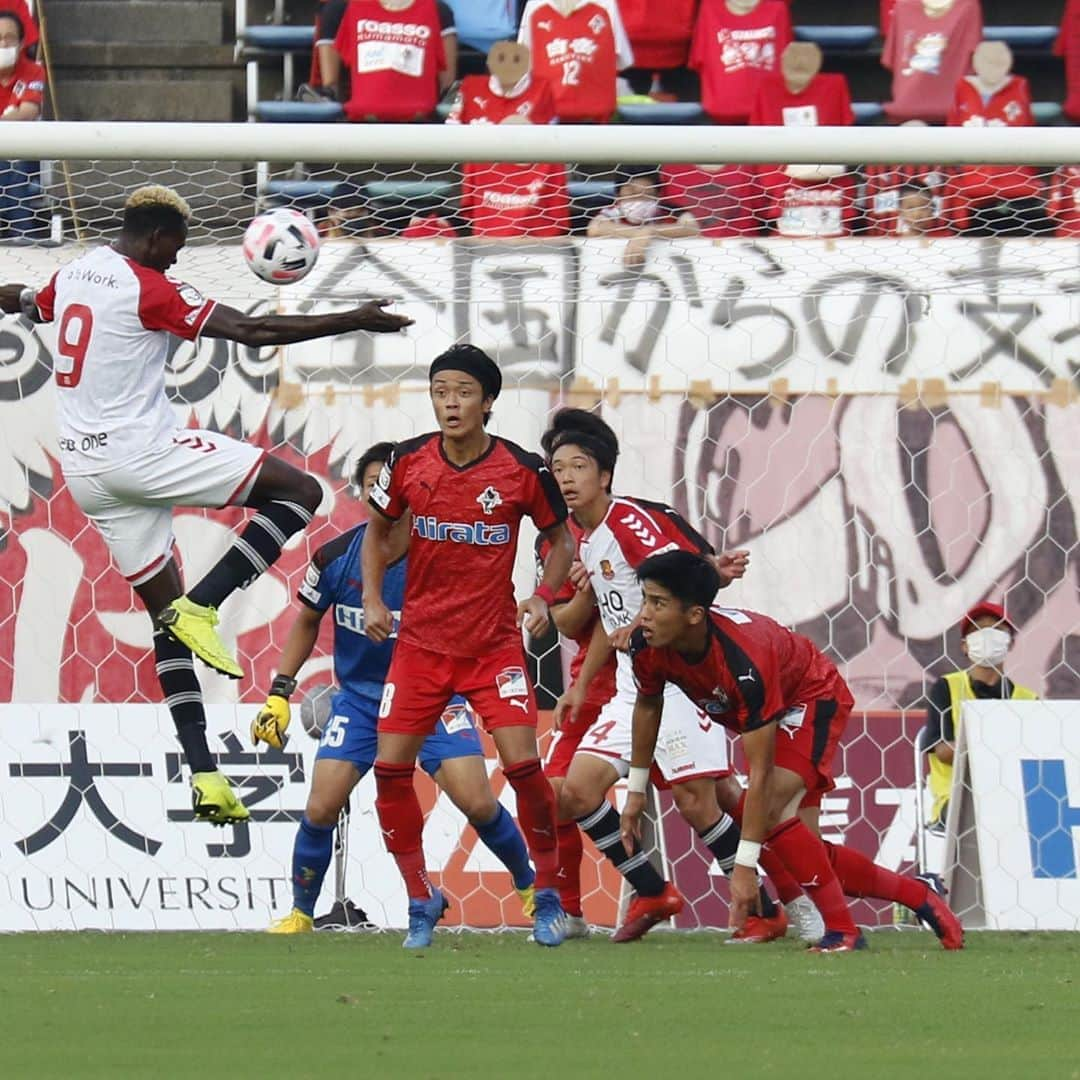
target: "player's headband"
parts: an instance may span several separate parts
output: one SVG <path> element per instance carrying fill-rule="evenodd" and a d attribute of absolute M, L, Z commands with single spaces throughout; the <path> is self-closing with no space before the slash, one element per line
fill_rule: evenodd
<path fill-rule="evenodd" d="M 582 431 L 566 430 L 558 433 L 551 442 L 551 457 L 561 446 L 572 445 L 577 446 L 596 461 L 600 469 L 613 474 L 617 458 L 617 451 L 607 441 Z"/>
<path fill-rule="evenodd" d="M 453 346 L 435 358 L 429 369 L 429 383 L 439 372 L 450 370 L 463 372 L 475 378 L 480 384 L 485 397 L 497 398 L 502 388 L 502 374 L 497 364 L 482 350 L 477 347 L 465 344 Z"/>

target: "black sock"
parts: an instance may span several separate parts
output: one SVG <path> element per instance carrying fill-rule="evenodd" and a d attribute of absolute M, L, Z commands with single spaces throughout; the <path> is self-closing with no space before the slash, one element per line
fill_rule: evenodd
<path fill-rule="evenodd" d="M 188 596 L 194 602 L 201 605 L 217 607 L 236 589 L 247 587 L 276 561 L 289 537 L 306 527 L 313 518 L 313 513 L 297 503 L 282 500 L 266 503 L 250 520 L 225 554 L 196 586 L 189 591 Z"/>
<path fill-rule="evenodd" d="M 215 771 L 216 767 L 208 747 L 206 736 L 206 722 L 200 685 L 196 675 L 191 651 L 160 629 L 153 633 L 157 676 L 187 761 L 192 773 Z"/>
<path fill-rule="evenodd" d="M 734 866 L 734 857 L 742 835 L 737 824 L 730 816 L 724 814 L 713 826 L 697 833 L 714 856 L 725 876 L 729 876 Z M 776 914 L 776 905 L 763 886 L 759 890 L 762 917 L 771 918 Z"/>
<path fill-rule="evenodd" d="M 577 823 L 640 896 L 658 896 L 663 890 L 666 883 L 653 866 L 636 840 L 632 854 L 627 856 L 620 834 L 620 817 L 612 805 L 605 800 L 594 812 L 577 819 Z"/>

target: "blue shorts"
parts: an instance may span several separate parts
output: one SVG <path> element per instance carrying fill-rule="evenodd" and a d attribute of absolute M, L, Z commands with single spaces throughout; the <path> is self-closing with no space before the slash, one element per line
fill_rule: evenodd
<path fill-rule="evenodd" d="M 375 763 L 377 746 L 377 717 L 379 701 L 339 693 L 333 698 L 330 716 L 323 731 L 316 758 L 349 761 L 363 777 Z M 445 710 L 434 731 L 423 743 L 418 760 L 425 772 L 433 777 L 445 760 L 471 756 L 483 756 L 483 750 L 472 714 L 463 698 L 455 697 Z"/>

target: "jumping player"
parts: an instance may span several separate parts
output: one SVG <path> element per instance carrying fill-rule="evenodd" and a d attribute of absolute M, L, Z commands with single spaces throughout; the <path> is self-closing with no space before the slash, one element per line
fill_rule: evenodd
<path fill-rule="evenodd" d="M 377 513 L 368 524 L 362 549 L 366 633 L 376 641 L 386 640 L 393 628 L 392 615 L 382 599 L 383 580 L 392 555 L 389 539 L 393 521 L 412 510 L 408 573 L 399 636 L 379 709 L 376 807 L 387 847 L 396 859 L 409 895 L 410 946 L 428 945 L 448 902 L 428 881 L 421 846 L 422 815 L 412 782 L 415 758 L 455 691 L 466 698 L 495 740 L 506 778 L 515 791 L 519 818 L 536 871 L 534 939 L 541 945 L 558 946 L 565 936 L 565 919 L 556 889 L 556 829 L 554 795 L 542 772 L 536 741 L 537 712 L 521 639 L 521 629 L 540 635 L 549 624 L 549 605 L 565 581 L 573 556 L 573 542 L 564 520 L 568 511 L 542 458 L 484 430 L 502 383 L 500 368 L 481 349 L 458 344 L 437 357 L 429 368 L 430 392 L 439 431 L 400 443 L 369 499 Z M 519 522 L 528 514 L 551 545 L 542 581 L 533 596 L 514 607 L 512 576 Z"/>
<path fill-rule="evenodd" d="M 599 608 L 599 620 L 576 683 L 557 710 L 560 717 L 578 712 L 601 666 L 611 662 L 611 640 L 626 636 L 637 614 L 640 594 L 633 571 L 652 551 L 687 549 L 712 553 L 711 547 L 671 507 L 610 495 L 618 448 L 616 435 L 602 419 L 581 409 L 561 410 L 544 440 L 554 475 L 577 523 L 584 529 L 579 551 L 591 594 Z M 616 662 L 615 690 L 578 742 L 559 794 L 560 817 L 574 819 L 637 892 L 613 941 L 632 941 L 644 935 L 653 925 L 678 913 L 685 902 L 673 884 L 665 882 L 638 846 L 624 853 L 619 840 L 618 815 L 607 799 L 608 790 L 629 770 L 634 689 L 628 656 L 623 651 Z M 726 743 L 708 737 L 696 707 L 674 687 L 665 699 L 663 734 L 655 762 L 663 783 L 670 788 L 679 813 L 693 827 L 725 872 L 730 870 L 739 839 L 739 829 L 718 803 L 718 787 L 729 804 L 737 802 L 739 790 L 728 764 Z M 750 925 L 747 940 L 767 940 L 784 935 L 788 919 L 762 889 L 762 914 Z M 722 557 L 732 579 L 745 571 L 746 552 Z"/>
<path fill-rule="evenodd" d="M 867 946 L 854 923 L 843 894 L 894 901 L 910 908 L 933 930 L 947 951 L 963 947 L 963 931 L 953 912 L 925 881 L 889 872 L 853 849 L 821 841 L 805 824 L 798 812 L 819 806 L 822 795 L 833 788 L 832 760 L 853 706 L 852 695 L 833 663 L 808 640 L 759 613 L 711 606 L 722 580 L 710 562 L 688 552 L 672 551 L 650 557 L 637 570 L 643 591 L 641 617 L 631 643 L 633 671 L 638 688 L 633 718 L 633 756 L 628 795 L 620 827 L 627 850 L 632 850 L 639 833 L 647 782 L 669 684 L 680 687 L 712 721 L 739 735 L 749 768 L 749 787 L 735 814 L 744 828 L 731 878 L 732 922 L 739 927 L 757 903 L 757 863 L 771 874 L 770 861 L 778 861 L 792 874 L 821 912 L 827 931 L 813 948 L 820 952 L 846 952 Z"/>
<path fill-rule="evenodd" d="M 302 606 L 291 629 L 265 705 L 252 725 L 252 739 L 280 749 L 290 720 L 289 698 L 296 687 L 296 675 L 315 645 L 323 615 L 334 608 L 334 671 L 340 689 L 332 702 L 330 718 L 321 736 L 307 806 L 294 842 L 292 872 L 294 906 L 290 913 L 270 926 L 271 933 L 300 933 L 312 931 L 314 910 L 332 854 L 334 828 L 352 790 L 374 764 L 376 749 L 376 718 L 396 634 L 379 645 L 365 637 L 359 557 L 367 525 L 361 524 L 318 549 L 297 594 Z M 532 917 L 534 905 L 534 876 L 523 839 L 512 817 L 493 795 L 478 734 L 463 699 L 455 698 L 420 749 L 420 764 L 450 798 L 511 875 L 526 915 Z M 365 452 L 356 466 L 355 485 L 366 501 L 393 449 L 393 443 L 378 443 Z M 407 566 L 403 557 L 388 566 L 382 599 L 394 614 L 401 614 Z M 391 528 L 391 545 L 404 551 L 408 541 L 409 520 L 406 514 Z"/>
<path fill-rule="evenodd" d="M 113 245 L 98 247 L 63 267 L 39 291 L 22 285 L 0 286 L 0 310 L 57 325 L 55 376 L 57 390 L 60 464 L 70 493 L 103 536 L 117 566 L 135 590 L 153 620 L 157 676 L 191 770 L 195 816 L 219 825 L 250 817 L 216 765 L 207 745 L 202 695 L 191 654 L 224 674 L 237 679 L 244 673 L 216 631 L 217 609 L 234 590 L 247 586 L 275 562 L 288 538 L 308 525 L 323 496 L 319 481 L 253 446 L 218 433 L 180 428 L 166 393 L 165 374 L 171 334 L 193 342 L 201 336 L 227 339 L 254 347 L 285 344 L 352 331 L 395 332 L 412 323 L 372 302 L 346 312 L 312 316 L 248 315 L 203 297 L 196 289 L 164 276 L 185 244 L 191 213 L 185 201 L 169 188 L 148 185 L 133 192 L 125 204 L 121 233 Z M 247 506 L 257 511 L 222 558 L 186 596 L 173 551 L 172 511 L 175 506 L 216 507 Z"/>

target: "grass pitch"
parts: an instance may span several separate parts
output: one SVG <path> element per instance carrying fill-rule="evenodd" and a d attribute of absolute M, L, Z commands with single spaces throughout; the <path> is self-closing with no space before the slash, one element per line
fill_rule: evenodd
<path fill-rule="evenodd" d="M 289 938 L 250 934 L 43 934 L 0 937 L 0 1076 L 5 1078 L 188 1077 L 282 1077 L 525 1078 L 756 1076 L 825 1077 L 1080 1078 L 1080 934 L 970 934 L 966 951 L 946 955 L 928 933 L 880 932 L 865 953 L 815 958 L 793 940 L 764 947 L 724 947 L 720 935 L 655 933 L 639 944 L 615 947 L 603 935 L 548 951 L 527 943 L 521 935 L 439 934 L 434 947 L 418 955 L 401 951 L 399 934 L 321 934 Z"/>

